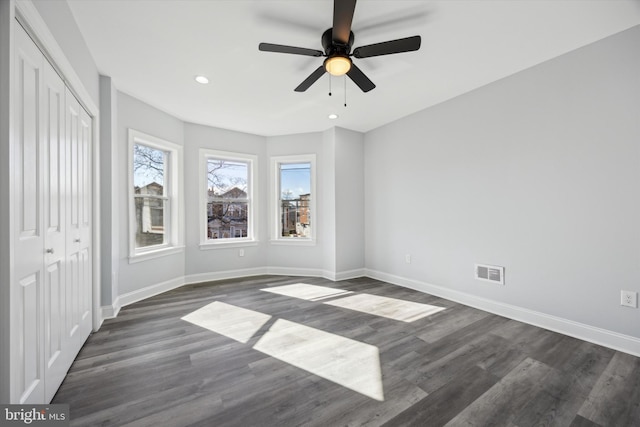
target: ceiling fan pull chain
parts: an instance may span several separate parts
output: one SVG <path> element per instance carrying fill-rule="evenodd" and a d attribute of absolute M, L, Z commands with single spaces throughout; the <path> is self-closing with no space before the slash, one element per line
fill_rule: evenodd
<path fill-rule="evenodd" d="M 331 76 L 329 73 L 329 96 L 332 96 L 331 84 L 332 78 L 331 80 Z"/>
<path fill-rule="evenodd" d="M 347 86 L 346 75 L 343 77 L 344 81 L 344 107 L 347 107 Z"/>

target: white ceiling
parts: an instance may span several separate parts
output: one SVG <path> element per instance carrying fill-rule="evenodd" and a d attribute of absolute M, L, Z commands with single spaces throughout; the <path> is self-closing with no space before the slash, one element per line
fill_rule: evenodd
<path fill-rule="evenodd" d="M 319 49 L 321 33 L 332 25 L 333 0 L 281 1 L 251 0 L 67 0 L 101 74 L 111 77 L 117 89 L 186 121 L 267 136 L 317 131 L 336 126 L 364 132 L 469 91 L 636 25 L 640 24 L 640 0 L 448 0 L 437 1 L 361 0 L 357 3 L 352 28 L 355 35 L 354 47 L 416 35 L 422 36 L 422 48 L 416 52 L 353 60 L 378 87 L 365 94 L 347 78 L 346 85 L 347 107 L 343 107 L 345 92 L 344 78 L 332 77 L 333 96 L 329 96 L 328 73 L 302 94 L 292 90 L 322 63 L 322 58 L 263 52 L 258 52 L 258 43 L 265 42 Z M 211 82 L 204 86 L 193 81 L 198 73 L 207 76 Z M 337 120 L 328 120 L 329 113 L 340 114 Z"/>

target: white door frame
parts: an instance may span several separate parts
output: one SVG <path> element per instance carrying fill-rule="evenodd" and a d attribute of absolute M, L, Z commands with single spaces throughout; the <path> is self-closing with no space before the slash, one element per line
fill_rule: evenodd
<path fill-rule="evenodd" d="M 97 331 L 102 323 L 100 299 L 101 290 L 100 271 L 100 203 L 100 199 L 99 140 L 99 108 L 93 101 L 87 90 L 31 0 L 15 0 L 15 16 L 23 25 L 42 50 L 47 58 L 61 75 L 66 84 L 81 104 L 89 114 L 93 122 L 92 137 L 93 142 L 92 163 L 92 180 L 93 184 L 92 193 L 92 252 L 93 256 L 92 263 L 92 271 L 93 331 Z"/>

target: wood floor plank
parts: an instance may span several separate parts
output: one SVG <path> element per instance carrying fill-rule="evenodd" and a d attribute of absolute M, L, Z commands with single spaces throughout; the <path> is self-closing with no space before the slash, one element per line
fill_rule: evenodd
<path fill-rule="evenodd" d="M 530 358 L 527 358 L 513 370 L 481 396 L 463 410 L 445 425 L 451 426 L 472 425 L 488 426 L 493 425 L 516 425 L 515 421 L 521 411 L 528 403 L 530 398 L 540 390 L 539 386 L 546 380 L 556 374 L 551 367 Z"/>
<path fill-rule="evenodd" d="M 576 416 L 572 422 L 569 427 L 605 427 L 593 422 L 582 417 L 578 415 L 579 416 Z"/>
<path fill-rule="evenodd" d="M 431 342 L 426 351 L 421 354 L 431 359 L 435 359 L 446 356 L 454 349 L 458 348 L 476 340 L 482 339 L 483 335 L 487 334 L 496 328 L 508 321 L 508 319 L 498 316 L 487 316 L 458 329 L 453 330 L 450 334 L 443 337 L 434 342 Z"/>
<path fill-rule="evenodd" d="M 434 392 L 388 421 L 385 425 L 386 427 L 403 426 L 431 426 L 436 427 L 444 425 L 496 384 L 499 379 L 474 365 L 465 370 L 460 370 L 456 376 Z"/>
<path fill-rule="evenodd" d="M 411 371 L 406 373 L 407 379 L 416 384 L 421 388 L 428 393 L 432 393 L 457 378 L 460 373 L 477 366 L 491 354 L 500 343 L 498 338 L 487 335 L 487 336 L 455 349 L 446 355 L 431 362 L 415 368 Z"/>
<path fill-rule="evenodd" d="M 554 425 L 562 426 L 571 424 L 594 385 L 608 364 L 613 351 L 583 341 L 580 347 L 571 351 L 568 355 L 566 362 L 561 369 L 556 370 L 557 374 L 549 377 L 544 383 L 539 385 L 540 390 L 531 396 L 529 403 L 525 406 L 516 419 L 516 424 L 523 427 L 527 426 Z"/>
<path fill-rule="evenodd" d="M 640 426 L 640 358 L 635 357 L 624 353 L 616 352 L 595 385 L 578 414 L 586 419 L 602 425 L 629 426 Z"/>
<path fill-rule="evenodd" d="M 106 320 L 101 329 L 90 337 L 76 359 L 52 403 L 70 403 L 71 426 L 242 426 L 276 427 L 301 426 L 331 426 L 517 426 L 550 425 L 582 427 L 634 426 L 640 415 L 640 359 L 619 352 L 432 296 L 364 277 L 335 283 L 321 278 L 260 276 L 187 285 L 123 308 L 117 318 Z M 311 335 L 340 343 L 351 339 L 377 350 L 379 383 L 385 399 L 379 401 L 340 382 L 340 376 L 320 376 L 313 373 L 343 365 L 349 353 L 321 344 L 329 359 L 310 354 L 321 366 L 295 366 L 258 350 L 257 344 L 281 321 L 296 326 L 295 330 L 313 331 L 281 342 L 280 346 L 305 345 Z M 370 295 L 438 306 L 446 309 L 409 323 L 337 306 L 266 292 L 261 289 L 294 284 L 315 285 Z M 253 335 L 242 341 L 181 318 L 214 302 L 254 313 L 269 320 L 247 329 Z M 225 328 L 224 321 L 215 328 Z"/>
<path fill-rule="evenodd" d="M 460 305 L 441 312 L 436 316 L 432 316 L 430 320 L 432 321 L 424 331 L 418 334 L 419 338 L 428 343 L 436 342 L 442 338 L 448 336 L 452 330 L 457 330 L 468 325 L 473 323 L 490 315 L 489 313 L 470 307 Z"/>

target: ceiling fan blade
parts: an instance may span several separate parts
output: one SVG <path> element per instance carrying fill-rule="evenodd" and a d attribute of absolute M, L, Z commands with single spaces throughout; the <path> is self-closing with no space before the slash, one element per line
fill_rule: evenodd
<path fill-rule="evenodd" d="M 312 56 L 319 57 L 324 55 L 323 51 L 317 50 L 297 47 L 289 46 L 267 43 L 259 43 L 259 51 L 282 53 L 301 55 Z"/>
<path fill-rule="evenodd" d="M 353 56 L 357 58 L 365 58 L 390 54 L 393 54 L 405 52 L 415 51 L 419 49 L 421 44 L 421 36 L 413 36 L 406 38 L 383 42 L 359 47 L 353 50 Z"/>
<path fill-rule="evenodd" d="M 310 75 L 297 87 L 295 89 L 296 92 L 304 92 L 323 75 L 326 71 L 324 66 L 320 66 Z"/>
<path fill-rule="evenodd" d="M 376 87 L 374 83 L 353 63 L 350 70 L 347 74 L 356 85 L 364 92 L 368 92 Z"/>
<path fill-rule="evenodd" d="M 349 41 L 353 16 L 355 10 L 356 0 L 334 0 L 334 11 L 333 18 L 332 37 L 333 41 L 345 45 L 347 45 Z"/>

